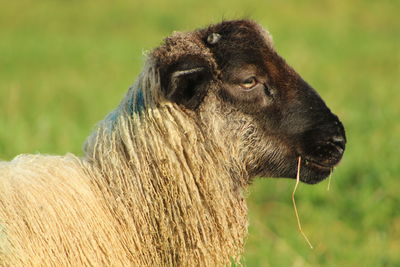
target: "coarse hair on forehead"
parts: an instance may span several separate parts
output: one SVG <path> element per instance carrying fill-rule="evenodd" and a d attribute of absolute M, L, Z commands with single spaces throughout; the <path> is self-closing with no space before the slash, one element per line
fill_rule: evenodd
<path fill-rule="evenodd" d="M 273 39 L 271 35 L 268 30 L 264 29 L 261 25 L 251 20 L 235 20 L 223 22 L 219 24 L 212 25 L 205 29 L 198 31 L 201 33 L 210 36 L 213 34 L 218 34 L 220 38 L 217 40 L 224 40 L 224 38 L 234 38 L 239 39 L 242 43 L 246 45 L 251 44 L 258 39 L 263 42 L 266 43 L 269 48 L 273 48 Z M 214 44 L 218 42 L 214 42 Z"/>
<path fill-rule="evenodd" d="M 197 57 L 203 59 L 207 64 L 210 69 L 214 71 L 214 74 L 218 76 L 218 72 L 221 67 L 217 64 L 216 59 L 217 55 L 213 48 L 222 43 L 226 46 L 234 46 L 231 48 L 252 47 L 256 49 L 263 44 L 267 46 L 269 49 L 273 50 L 273 39 L 271 34 L 265 29 L 254 21 L 248 20 L 235 20 L 233 21 L 227 21 L 191 32 L 175 32 L 164 40 L 163 44 L 155 49 L 150 53 L 149 58 L 153 59 L 158 69 L 160 69 L 161 75 L 164 67 L 172 65 L 187 56 Z"/>
<path fill-rule="evenodd" d="M 273 38 L 272 34 L 266 29 L 265 29 L 260 26 L 259 25 L 260 31 L 260 32 L 265 39 L 269 47 L 272 48 L 274 47 Z"/>

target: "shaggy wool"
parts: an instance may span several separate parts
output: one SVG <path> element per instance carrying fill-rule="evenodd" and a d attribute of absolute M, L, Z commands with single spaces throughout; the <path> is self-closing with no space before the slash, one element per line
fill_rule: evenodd
<path fill-rule="evenodd" d="M 176 51 L 166 51 L 162 46 L 150 55 L 142 73 L 117 109 L 104 119 L 88 139 L 85 146 L 85 158 L 72 156 L 21 155 L 10 162 L 0 162 L 0 265 L 5 266 L 194 266 L 202 265 L 211 266 L 229 265 L 232 261 L 239 262 L 247 229 L 247 210 L 244 199 L 246 185 L 244 168 L 232 151 L 223 148 L 237 146 L 222 138 L 224 130 L 218 125 L 224 118 L 217 105 L 213 116 L 196 119 L 192 113 L 183 111 L 175 104 L 165 100 L 161 94 L 160 76 L 155 59 L 161 54 L 172 53 L 168 60 L 182 50 L 178 47 Z M 181 44 L 198 53 L 207 53 L 200 43 Z M 178 35 L 172 40 L 177 43 L 186 41 L 187 37 Z"/>

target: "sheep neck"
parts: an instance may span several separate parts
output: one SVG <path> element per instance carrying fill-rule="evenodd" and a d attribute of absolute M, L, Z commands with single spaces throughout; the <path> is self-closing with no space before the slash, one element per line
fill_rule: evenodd
<path fill-rule="evenodd" d="M 124 230 L 131 233 L 125 242 L 130 243 L 132 248 L 129 253 L 141 253 L 133 257 L 141 257 L 154 264 L 170 263 L 188 265 L 202 263 L 217 264 L 226 263 L 232 259 L 238 259 L 243 247 L 243 241 L 247 231 L 247 210 L 243 196 L 244 185 L 240 183 L 240 173 L 225 163 L 230 161 L 222 146 L 211 142 L 194 122 L 170 103 L 156 109 L 148 109 L 139 116 L 120 116 L 111 130 L 109 126 L 99 127 L 93 146 L 93 152 L 87 156 L 103 178 L 95 180 L 99 188 L 105 188 L 104 193 L 113 212 L 117 213 L 117 217 Z"/>

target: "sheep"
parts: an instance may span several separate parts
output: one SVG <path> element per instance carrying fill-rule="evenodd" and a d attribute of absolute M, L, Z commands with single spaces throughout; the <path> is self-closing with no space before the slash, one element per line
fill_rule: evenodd
<path fill-rule="evenodd" d="M 248 226 L 245 198 L 246 189 L 255 177 L 279 177 L 296 178 L 297 157 L 302 157 L 300 181 L 310 184 L 321 182 L 341 160 L 345 147 L 346 139 L 343 125 L 319 96 L 274 50 L 271 35 L 256 22 L 249 20 L 226 21 L 187 33 L 175 32 L 149 54 L 143 70 L 118 107 L 99 123 L 84 144 L 84 156 L 21 155 L 9 162 L 0 162 L 0 266 L 195 266 L 199 265 L 218 266 L 240 261 Z"/>

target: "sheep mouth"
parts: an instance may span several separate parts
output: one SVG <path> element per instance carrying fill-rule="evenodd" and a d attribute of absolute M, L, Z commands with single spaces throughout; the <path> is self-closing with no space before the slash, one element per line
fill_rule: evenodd
<path fill-rule="evenodd" d="M 340 163 L 341 159 L 342 158 L 334 159 L 331 164 L 320 162 L 304 157 L 304 164 L 307 168 L 308 167 L 319 169 L 325 171 L 327 170 L 330 171 Z"/>
<path fill-rule="evenodd" d="M 330 164 L 328 164 L 325 162 L 321 162 L 310 159 L 306 157 L 302 157 L 302 162 L 300 172 L 300 180 L 305 183 L 310 184 L 315 184 L 320 182 L 327 178 L 332 172 L 334 168 L 334 167 L 338 165 L 340 161 L 340 159 L 336 159 L 335 161 Z"/>
<path fill-rule="evenodd" d="M 307 147 L 309 150 L 303 150 L 302 153 L 297 153 L 302 159 L 302 168 L 301 172 L 304 174 L 302 181 L 310 184 L 314 184 L 319 182 L 323 180 L 328 177 L 333 170 L 333 168 L 339 164 L 342 158 L 345 148 L 345 138 L 334 137 L 336 138 L 331 138 L 332 140 L 316 142 L 311 146 Z"/>
<path fill-rule="evenodd" d="M 333 170 L 340 162 L 342 158 L 342 154 L 335 153 L 334 155 L 330 154 L 325 157 L 320 157 L 316 158 L 308 156 L 300 156 L 302 161 L 301 165 L 300 174 L 300 180 L 308 184 L 315 184 L 320 182 L 327 178 L 331 174 Z"/>
<path fill-rule="evenodd" d="M 306 158 L 304 160 L 304 165 L 308 167 L 311 167 L 323 170 L 328 170 L 330 171 L 333 167 L 337 165 L 338 164 L 332 165 L 328 165 L 314 161 L 310 160 Z"/>

